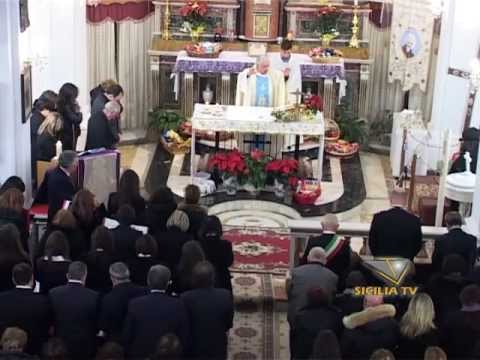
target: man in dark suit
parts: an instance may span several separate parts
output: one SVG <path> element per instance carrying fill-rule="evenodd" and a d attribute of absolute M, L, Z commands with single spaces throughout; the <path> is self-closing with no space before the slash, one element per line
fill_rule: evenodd
<path fill-rule="evenodd" d="M 418 254 L 422 246 L 422 235 L 420 219 L 399 206 L 394 206 L 393 208 L 375 214 L 370 228 L 369 239 L 369 245 L 372 255 L 379 257 L 402 257 L 413 261 L 414 257 Z"/>
<path fill-rule="evenodd" d="M 326 267 L 331 270 L 340 277 L 345 276 L 350 266 L 350 259 L 351 255 L 350 244 L 348 240 L 337 235 L 336 233 L 339 227 L 338 218 L 333 214 L 327 214 L 321 219 L 322 230 L 322 234 L 319 236 L 309 238 L 307 242 L 305 250 L 301 259 L 301 264 L 306 264 L 308 254 L 313 247 L 320 247 L 325 250 L 327 257 Z"/>
<path fill-rule="evenodd" d="M 330 299 L 332 300 L 337 290 L 338 276 L 330 270 L 325 267 L 327 260 L 325 251 L 320 247 L 314 247 L 309 252 L 306 265 L 299 266 L 293 269 L 291 273 L 291 279 L 287 279 L 288 311 L 287 317 L 290 324 L 292 326 L 297 313 L 308 304 L 308 299 L 307 294 L 310 288 L 315 287 L 321 288 Z"/>
<path fill-rule="evenodd" d="M 67 285 L 57 287 L 50 290 L 49 295 L 53 310 L 55 319 L 54 323 L 56 336 L 60 337 L 66 344 L 69 354 L 72 359 L 87 359 L 92 358 L 95 353 L 98 298 L 98 293 L 90 289 L 84 287 L 87 275 L 87 266 L 82 262 L 77 261 L 71 263 L 68 270 L 67 277 L 68 281 Z"/>
<path fill-rule="evenodd" d="M 193 276 L 192 283 L 196 285 L 197 289 L 184 292 L 181 296 L 188 313 L 192 336 L 192 341 L 191 356 L 195 358 L 210 359 L 227 359 L 228 331 L 233 325 L 233 318 L 234 314 L 232 294 L 227 289 L 214 288 L 215 278 L 215 271 L 211 263 L 204 261 L 196 265 L 193 271 Z"/>
<path fill-rule="evenodd" d="M 8 327 L 18 327 L 24 330 L 28 335 L 28 341 L 25 351 L 36 355 L 40 353 L 42 345 L 48 338 L 48 332 L 51 322 L 51 311 L 49 302 L 47 297 L 33 292 L 34 281 L 32 269 L 30 265 L 26 263 L 21 263 L 14 266 L 12 272 L 12 278 L 16 287 L 14 289 L 0 293 L 0 334 Z"/>
<path fill-rule="evenodd" d="M 436 271 L 440 271 L 442 266 L 443 260 L 448 254 L 457 254 L 463 257 L 471 272 L 477 257 L 477 238 L 462 231 L 463 219 L 460 213 L 456 212 L 448 212 L 445 216 L 445 222 L 448 229 L 448 233 L 438 238 L 435 242 L 435 246 L 432 258 L 432 265 Z"/>
<path fill-rule="evenodd" d="M 187 314 L 184 304 L 180 299 L 167 295 L 166 292 L 171 276 L 170 270 L 166 267 L 162 265 L 156 265 L 151 267 L 147 278 L 147 282 L 150 288 L 150 294 L 134 299 L 130 302 L 124 328 L 123 337 L 128 356 L 132 358 L 144 358 L 152 354 L 160 337 L 168 333 L 174 333 L 180 340 L 184 350 L 189 348 L 189 326 Z"/>
<path fill-rule="evenodd" d="M 113 286 L 112 290 L 103 298 L 99 323 L 99 328 L 109 340 L 119 342 L 121 338 L 124 322 L 127 313 L 129 301 L 135 298 L 146 295 L 149 289 L 133 284 L 130 280 L 130 272 L 126 264 L 120 262 L 116 262 L 110 266 L 109 270 L 110 276 Z"/>
<path fill-rule="evenodd" d="M 61 209 L 65 201 L 71 201 L 75 194 L 76 190 L 71 178 L 71 175 L 76 172 L 78 165 L 78 155 L 73 151 L 68 150 L 61 153 L 58 160 L 58 166 L 54 169 L 46 173 L 45 177 L 40 187 L 35 200 L 36 203 L 48 203 L 48 219 L 50 223 L 57 212 L 57 211 Z"/>
<path fill-rule="evenodd" d="M 85 150 L 89 150 L 102 148 L 113 149 L 120 139 L 117 119 L 121 109 L 119 104 L 114 101 L 109 101 L 102 110 L 92 114 L 88 122 L 87 136 Z"/>

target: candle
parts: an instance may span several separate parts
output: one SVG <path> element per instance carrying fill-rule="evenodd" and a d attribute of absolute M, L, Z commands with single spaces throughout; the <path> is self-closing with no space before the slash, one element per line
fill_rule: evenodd
<path fill-rule="evenodd" d="M 357 6 L 358 6 L 358 0 L 354 0 L 354 5 Z"/>

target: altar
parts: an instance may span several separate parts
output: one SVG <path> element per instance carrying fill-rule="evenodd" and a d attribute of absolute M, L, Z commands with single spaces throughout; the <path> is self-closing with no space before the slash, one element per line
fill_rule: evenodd
<path fill-rule="evenodd" d="M 282 122 L 275 119 L 271 114 L 273 108 L 263 107 L 230 106 L 195 104 L 192 120 L 192 131 L 191 154 L 196 154 L 196 146 L 195 135 L 196 131 L 230 132 L 243 133 L 284 135 L 295 135 L 297 138 L 302 135 L 319 136 L 318 151 L 318 168 L 316 176 L 319 182 L 322 178 L 324 143 L 324 127 L 323 114 L 320 113 L 314 121 Z M 192 155 L 190 164 L 191 168 L 191 176 L 194 177 L 197 171 L 196 157 Z M 298 153 L 299 142 L 297 139 L 295 152 Z M 218 149 L 218 140 L 215 148 Z"/>

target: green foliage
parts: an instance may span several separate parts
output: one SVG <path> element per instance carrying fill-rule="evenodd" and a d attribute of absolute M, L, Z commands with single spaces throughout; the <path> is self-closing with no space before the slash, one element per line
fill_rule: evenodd
<path fill-rule="evenodd" d="M 159 108 L 149 112 L 149 128 L 157 131 L 161 133 L 165 132 L 170 130 L 177 131 L 182 123 L 186 120 L 176 112 L 168 111 Z"/>
<path fill-rule="evenodd" d="M 342 101 L 337 107 L 335 113 L 335 120 L 339 126 L 341 133 L 341 138 L 347 141 L 352 142 L 356 142 L 360 144 L 364 143 L 367 138 L 367 132 L 366 121 L 362 119 L 358 119 L 355 115 L 353 111 L 345 101 Z"/>
<path fill-rule="evenodd" d="M 385 110 L 384 116 L 375 120 L 370 124 L 369 135 L 370 139 L 382 145 L 386 146 L 390 146 L 391 140 L 391 133 L 393 125 L 393 112 L 390 110 Z"/>
<path fill-rule="evenodd" d="M 249 154 L 245 157 L 245 161 L 247 166 L 248 171 L 247 178 L 247 182 L 253 185 L 256 189 L 260 189 L 264 187 L 267 179 L 267 172 L 264 170 L 268 162 L 271 161 L 271 158 L 261 151 L 255 149 Z"/>

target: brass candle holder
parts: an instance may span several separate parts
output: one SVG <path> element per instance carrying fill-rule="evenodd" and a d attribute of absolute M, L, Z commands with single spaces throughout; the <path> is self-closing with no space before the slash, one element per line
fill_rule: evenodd
<path fill-rule="evenodd" d="M 352 36 L 349 43 L 349 47 L 354 48 L 359 48 L 359 41 L 358 37 L 359 29 L 359 25 L 358 8 L 359 8 L 358 4 L 358 0 L 355 0 L 353 11 L 352 30 Z"/>
<path fill-rule="evenodd" d="M 170 4 L 169 0 L 167 0 L 165 6 L 164 19 L 163 24 L 162 35 L 162 39 L 165 40 L 170 40 L 170 30 L 169 30 L 171 18 L 170 20 Z"/>

